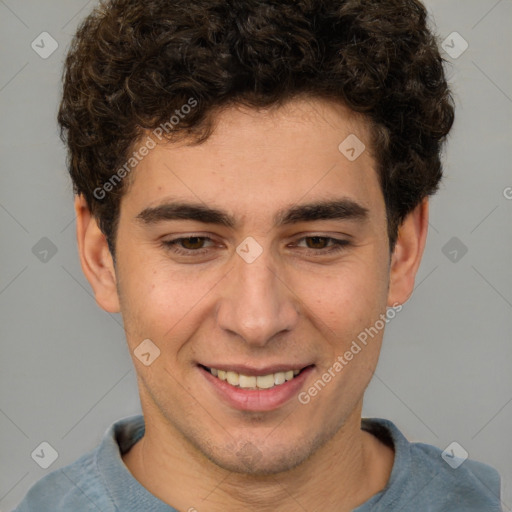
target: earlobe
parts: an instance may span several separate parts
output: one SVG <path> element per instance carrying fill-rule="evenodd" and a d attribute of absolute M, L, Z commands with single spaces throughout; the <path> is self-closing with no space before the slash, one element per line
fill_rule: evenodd
<path fill-rule="evenodd" d="M 390 282 L 388 296 L 388 307 L 398 304 L 402 304 L 406 302 L 413 292 L 416 274 L 420 265 L 426 240 L 428 229 L 428 198 L 425 198 L 413 211 L 409 213 L 400 226 L 397 241 L 392 255 L 390 271 Z"/>
<path fill-rule="evenodd" d="M 109 250 L 106 238 L 100 229 L 95 219 L 92 215 L 83 196 L 77 195 L 74 203 L 76 215 L 77 229 L 77 240 L 80 260 L 82 269 L 94 292 L 98 305 L 107 312 L 115 313 L 120 311 L 116 282 L 116 272 L 113 260 Z"/>

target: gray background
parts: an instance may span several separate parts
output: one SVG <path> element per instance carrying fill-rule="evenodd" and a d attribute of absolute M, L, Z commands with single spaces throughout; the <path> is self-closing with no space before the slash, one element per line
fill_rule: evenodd
<path fill-rule="evenodd" d="M 106 428 L 118 418 L 139 412 L 137 388 L 119 315 L 108 315 L 97 306 L 79 265 L 75 239 L 71 184 L 66 174 L 64 149 L 58 137 L 55 119 L 60 90 L 60 73 L 65 50 L 78 23 L 95 3 L 82 0 L 0 0 L 0 112 L 1 183 L 0 192 L 0 331 L 1 335 L 0 380 L 0 511 L 8 511 L 19 502 L 31 484 L 48 472 L 71 462 L 98 443 Z M 431 202 L 431 228 L 414 295 L 388 327 L 378 369 L 366 396 L 364 415 L 391 418 L 410 439 L 431 443 L 443 449 L 455 440 L 475 459 L 489 463 L 501 472 L 503 509 L 512 510 L 512 238 L 512 198 L 512 174 L 509 163 L 512 137 L 512 0 L 427 0 L 441 40 L 456 30 L 470 44 L 458 59 L 446 56 L 458 110 L 456 123 L 445 154 L 445 180 L 441 191 Z M 46 470 L 37 466 L 30 454 L 44 440 L 57 449 L 58 459 Z M 51 56 L 43 60 L 30 46 L 44 30 L 50 33 L 60 46 Z M 57 252 L 41 252 L 50 245 L 43 237 L 50 239 Z"/>

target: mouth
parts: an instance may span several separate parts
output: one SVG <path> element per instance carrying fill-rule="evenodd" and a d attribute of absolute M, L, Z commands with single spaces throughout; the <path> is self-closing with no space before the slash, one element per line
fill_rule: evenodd
<path fill-rule="evenodd" d="M 284 369 L 276 371 L 263 370 L 261 373 L 254 370 L 247 369 L 244 374 L 233 369 L 221 369 L 208 367 L 200 364 L 199 366 L 208 372 L 217 379 L 225 382 L 235 388 L 247 390 L 267 390 L 281 386 L 287 382 L 292 381 L 304 371 L 314 365 L 291 369 Z"/>

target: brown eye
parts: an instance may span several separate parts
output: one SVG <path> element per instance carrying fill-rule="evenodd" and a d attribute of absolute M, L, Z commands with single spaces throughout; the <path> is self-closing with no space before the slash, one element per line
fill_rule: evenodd
<path fill-rule="evenodd" d="M 312 242 L 312 244 L 307 244 L 309 248 L 318 249 L 323 249 L 327 246 L 327 242 L 329 239 L 325 237 L 306 237 L 305 240 L 313 241 Z"/>
<path fill-rule="evenodd" d="M 202 248 L 202 244 L 204 243 L 204 237 L 187 237 L 189 238 L 185 238 L 179 239 L 182 246 L 186 249 L 192 250 L 196 250 Z"/>
<path fill-rule="evenodd" d="M 183 237 L 172 240 L 162 242 L 163 246 L 168 249 L 177 254 L 188 256 L 192 256 L 208 252 L 209 247 L 203 247 L 206 242 L 214 242 L 211 238 L 204 236 L 192 236 L 188 237 Z"/>
<path fill-rule="evenodd" d="M 342 251 L 345 247 L 350 245 L 349 240 L 337 239 L 331 237 L 317 236 L 311 236 L 307 237 L 304 237 L 297 242 L 297 247 L 302 247 L 298 244 L 304 240 L 306 247 L 303 249 L 307 255 L 319 256 L 333 254 Z"/>

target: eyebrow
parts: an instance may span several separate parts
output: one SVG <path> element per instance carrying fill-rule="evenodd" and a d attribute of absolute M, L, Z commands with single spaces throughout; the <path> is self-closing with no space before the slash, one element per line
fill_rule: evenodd
<path fill-rule="evenodd" d="M 364 221 L 368 219 L 369 210 L 360 204 L 348 198 L 342 198 L 333 200 L 316 201 L 279 210 L 274 217 L 274 226 L 279 227 L 296 224 L 302 222 L 309 222 L 321 220 L 349 220 Z M 191 220 L 207 224 L 213 224 L 235 229 L 240 225 L 236 219 L 225 211 L 198 203 L 172 201 L 142 210 L 135 218 L 145 225 L 152 225 L 160 222 L 174 220 Z"/>

